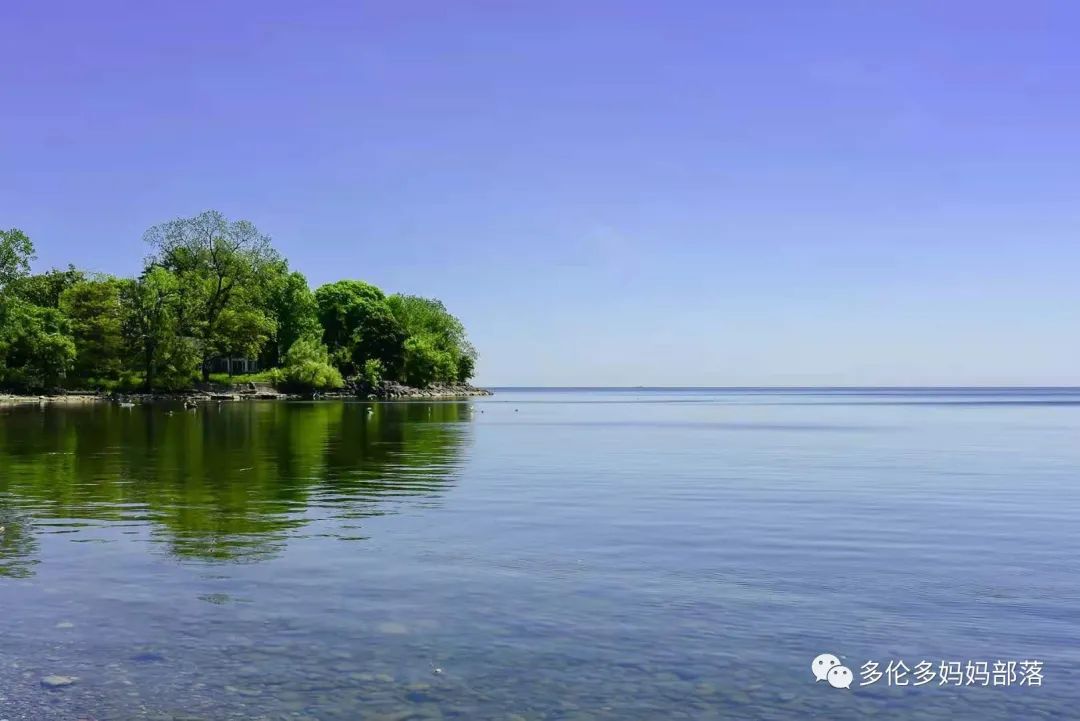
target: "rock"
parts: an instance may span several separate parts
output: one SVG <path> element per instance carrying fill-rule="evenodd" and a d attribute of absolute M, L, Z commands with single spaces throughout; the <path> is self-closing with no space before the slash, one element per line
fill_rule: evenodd
<path fill-rule="evenodd" d="M 347 381 L 348 392 L 352 395 L 363 398 L 372 399 L 419 399 L 454 398 L 494 395 L 491 391 L 474 387 L 466 383 L 458 384 L 434 384 L 426 388 L 416 388 L 407 386 L 391 381 L 383 381 L 373 385 L 359 378 L 352 378 Z"/>
<path fill-rule="evenodd" d="M 42 686 L 49 689 L 57 689 L 72 685 L 78 681 L 78 677 L 58 675 L 50 675 L 41 679 Z"/>

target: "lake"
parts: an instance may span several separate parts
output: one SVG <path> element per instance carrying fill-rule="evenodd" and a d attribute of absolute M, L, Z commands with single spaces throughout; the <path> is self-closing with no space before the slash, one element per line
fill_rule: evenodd
<path fill-rule="evenodd" d="M 193 413 L 165 406 L 0 407 L 0 696 L 0 719 L 282 719 L 502 719 L 1052 719 L 1074 714 L 1080 696 L 1080 390 L 1001 390 L 505 389 L 492 398 L 436 403 L 248 402 L 206 406 Z M 855 677 L 850 689 L 815 680 L 811 660 L 832 653 Z M 898 663 L 932 665 L 933 680 L 901 675 Z M 869 661 L 895 673 L 863 685 Z M 44 688 L 43 677 L 78 677 L 70 686 Z M 982 684 L 997 660 L 1005 671 Z"/>

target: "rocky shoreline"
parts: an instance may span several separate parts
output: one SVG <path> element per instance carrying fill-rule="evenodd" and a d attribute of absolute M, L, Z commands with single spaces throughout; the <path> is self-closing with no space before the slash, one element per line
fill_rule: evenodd
<path fill-rule="evenodd" d="M 212 384 L 174 393 L 112 393 L 88 391 L 60 391 L 55 393 L 27 395 L 0 394 L 0 405 L 29 404 L 77 404 L 101 402 L 139 403 L 164 402 L 196 403 L 253 400 L 353 400 L 357 399 L 387 401 L 392 400 L 447 400 L 495 395 L 492 391 L 467 384 L 435 384 L 426 388 L 414 388 L 394 382 L 384 382 L 374 385 L 353 381 L 340 391 L 331 392 L 299 393 L 281 392 L 268 385 L 252 383 L 234 385 Z"/>

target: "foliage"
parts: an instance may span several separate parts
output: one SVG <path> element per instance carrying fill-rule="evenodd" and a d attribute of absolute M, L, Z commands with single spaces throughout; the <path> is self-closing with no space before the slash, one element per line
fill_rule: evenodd
<path fill-rule="evenodd" d="M 373 385 L 387 379 L 417 386 L 467 380 L 473 373 L 477 356 L 461 324 L 440 301 L 408 295 L 388 296 L 375 286 L 359 280 L 342 280 L 321 286 L 313 293 L 302 273 L 293 272 L 250 221 L 230 221 L 216 211 L 153 226 L 144 236 L 154 250 L 137 279 L 124 279 L 86 273 L 74 267 L 30 275 L 35 246 L 19 229 L 0 231 L 0 385 L 26 391 L 61 387 L 179 390 L 209 379 L 210 361 L 224 356 L 258 359 L 267 370 L 260 379 L 299 389 L 330 389 L 343 387 L 343 373 Z"/>
<path fill-rule="evenodd" d="M 121 288 L 121 299 L 123 306 L 122 332 L 127 344 L 137 352 L 139 369 L 142 373 L 146 388 L 171 390 L 188 387 L 195 375 L 199 362 L 197 350 L 191 338 L 181 335 L 179 318 L 182 314 L 183 298 L 177 277 L 162 267 L 151 265 L 138 280 L 125 282 Z"/>
<path fill-rule="evenodd" d="M 278 378 L 278 384 L 290 390 L 335 390 L 344 387 L 344 381 L 339 371 L 331 364 L 328 348 L 316 338 L 309 337 L 299 339 L 290 347 L 285 357 L 285 363 Z"/>
<path fill-rule="evenodd" d="M 322 333 L 322 328 L 319 322 L 317 303 L 304 275 L 298 272 L 284 272 L 277 275 L 270 284 L 268 296 L 268 304 L 273 323 L 273 328 L 267 352 L 267 358 L 272 365 L 278 364 L 288 349 L 301 337 L 316 336 Z"/>
<path fill-rule="evenodd" d="M 98 279 L 78 281 L 63 291 L 58 303 L 59 308 L 69 320 L 76 349 L 75 375 L 82 379 L 97 377 L 107 379 L 118 378 L 123 369 L 124 352 L 123 323 L 123 309 L 121 303 L 121 280 L 109 277 L 103 277 Z"/>
<path fill-rule="evenodd" d="M 403 360 L 403 345 L 407 335 L 393 314 L 384 293 L 373 285 L 357 280 L 343 280 L 320 287 L 315 294 L 318 307 L 318 318 L 324 330 L 323 336 L 336 366 L 346 374 L 353 375 L 363 368 L 367 360 L 378 360 L 390 374 L 395 374 L 401 369 Z"/>
<path fill-rule="evenodd" d="M 424 385 L 431 382 L 465 382 L 472 377 L 475 366 L 476 351 L 468 341 L 463 324 L 455 317 L 449 313 L 441 301 L 410 295 L 392 295 L 387 301 L 393 313 L 410 338 L 422 342 L 405 345 L 406 378 L 428 378 Z M 427 366 L 431 367 L 429 371 L 421 372 L 417 369 Z"/>
<path fill-rule="evenodd" d="M 239 373 L 231 375 L 227 373 L 211 373 L 210 378 L 211 383 L 228 384 L 241 384 L 252 383 L 275 384 L 279 379 L 278 374 L 274 373 L 281 370 L 277 368 L 273 368 L 266 370 L 253 373 Z"/>
<path fill-rule="evenodd" d="M 466 383 L 474 377 L 476 360 L 477 354 L 470 344 L 470 353 L 462 355 L 457 358 L 456 376 L 455 380 L 459 383 Z"/>
<path fill-rule="evenodd" d="M 8 299 L 0 310 L 0 381 L 6 387 L 21 391 L 51 390 L 60 386 L 72 368 L 76 355 L 75 345 L 70 336 L 67 320 L 59 310 L 34 306 L 17 299 Z"/>
<path fill-rule="evenodd" d="M 385 378 L 385 368 L 380 360 L 372 359 L 368 359 L 364 364 L 361 370 L 360 377 L 368 386 L 376 386 Z"/>
<path fill-rule="evenodd" d="M 230 308 L 223 311 L 219 319 L 218 330 L 214 337 L 214 352 L 223 357 L 257 357 L 275 329 L 273 320 L 258 310 L 250 308 Z"/>
<path fill-rule="evenodd" d="M 24 276 L 14 281 L 10 287 L 10 291 L 16 296 L 33 305 L 55 309 L 60 307 L 60 299 L 65 291 L 86 278 L 85 274 L 70 265 L 66 270 L 53 269 L 44 273 Z"/>
<path fill-rule="evenodd" d="M 448 352 L 439 348 L 428 338 L 422 336 L 411 337 L 404 343 L 404 354 L 405 362 L 404 379 L 408 385 L 418 387 L 425 387 L 435 382 L 447 382 L 455 379 L 456 369 L 452 355 Z"/>
<path fill-rule="evenodd" d="M 248 314 L 244 321 L 248 330 L 263 323 L 252 323 L 252 314 L 261 312 L 257 302 L 270 284 L 272 276 L 283 268 L 283 262 L 271 246 L 269 238 L 248 221 L 228 221 L 220 212 L 208 211 L 194 217 L 178 219 L 150 228 L 144 238 L 155 250 L 154 262 L 174 275 L 186 302 L 185 312 L 178 317 L 181 333 L 197 339 L 203 380 L 209 379 L 209 362 L 229 344 L 228 334 L 237 320 L 234 314 L 242 312 Z"/>
<path fill-rule="evenodd" d="M 12 282 L 30 273 L 30 263 L 35 257 L 34 245 L 27 235 L 18 229 L 14 228 L 6 231 L 0 229 L 0 289 L 4 289 Z"/>

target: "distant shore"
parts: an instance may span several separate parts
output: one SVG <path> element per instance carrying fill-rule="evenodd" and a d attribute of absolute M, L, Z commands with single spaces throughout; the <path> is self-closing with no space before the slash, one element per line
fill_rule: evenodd
<path fill-rule="evenodd" d="M 495 395 L 493 391 L 466 384 L 434 384 L 425 388 L 416 388 L 392 382 L 385 382 L 372 386 L 358 385 L 335 392 L 312 392 L 300 393 L 279 391 L 268 385 L 251 383 L 234 385 L 224 384 L 210 384 L 188 390 L 174 392 L 132 393 L 85 391 L 61 391 L 45 394 L 12 394 L 0 393 L 0 405 L 53 403 L 74 405 L 102 402 L 192 402 L 196 403 L 220 401 L 267 400 L 375 400 L 379 401 L 398 400 L 449 400 L 457 398 L 478 397 Z"/>

